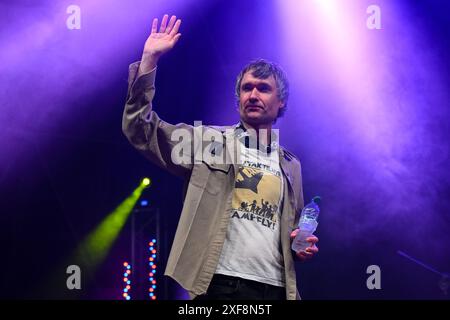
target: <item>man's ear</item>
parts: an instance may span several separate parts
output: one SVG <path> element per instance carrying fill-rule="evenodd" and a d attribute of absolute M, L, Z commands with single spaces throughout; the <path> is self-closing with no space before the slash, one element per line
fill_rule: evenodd
<path fill-rule="evenodd" d="M 277 118 L 274 120 L 276 121 L 280 115 L 280 113 L 282 113 L 285 106 L 285 103 L 282 101 L 280 101 L 279 108 L 277 114 Z"/>

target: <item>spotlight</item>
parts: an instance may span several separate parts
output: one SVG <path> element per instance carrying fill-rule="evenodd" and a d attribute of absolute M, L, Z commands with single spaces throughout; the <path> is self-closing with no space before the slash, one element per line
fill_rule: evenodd
<path fill-rule="evenodd" d="M 142 180 L 142 184 L 145 186 L 149 186 L 151 183 L 151 182 L 150 178 L 145 178 Z"/>
<path fill-rule="evenodd" d="M 129 293 L 131 290 L 131 280 L 127 277 L 131 276 L 131 267 L 132 267 L 128 262 L 124 262 L 123 264 L 124 270 L 123 276 L 124 276 L 123 280 L 125 284 L 124 285 L 122 296 L 127 300 L 131 300 L 131 297 Z"/>
<path fill-rule="evenodd" d="M 148 260 L 149 260 L 149 263 L 148 263 L 150 271 L 148 281 L 149 279 L 149 288 L 150 296 L 152 300 L 156 300 L 156 295 L 155 297 L 154 292 L 156 289 L 156 284 L 157 282 L 154 276 L 157 267 L 156 262 L 156 255 L 157 251 L 154 246 L 155 246 L 156 242 L 156 238 L 152 238 L 148 243 L 148 248 L 150 252 Z"/>

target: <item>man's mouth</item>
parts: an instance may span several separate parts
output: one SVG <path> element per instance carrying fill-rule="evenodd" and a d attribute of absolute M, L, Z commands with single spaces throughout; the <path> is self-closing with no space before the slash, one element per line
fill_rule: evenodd
<path fill-rule="evenodd" d="M 245 108 L 245 110 L 250 111 L 255 111 L 264 110 L 264 108 L 258 105 L 247 105 Z"/>

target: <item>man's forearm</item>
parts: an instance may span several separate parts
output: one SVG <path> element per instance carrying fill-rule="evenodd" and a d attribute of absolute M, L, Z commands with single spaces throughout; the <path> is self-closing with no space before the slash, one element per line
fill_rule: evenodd
<path fill-rule="evenodd" d="M 159 57 L 158 57 L 154 55 L 144 53 L 142 56 L 142 57 L 138 72 L 138 76 L 144 74 L 146 74 L 153 70 L 156 67 Z"/>

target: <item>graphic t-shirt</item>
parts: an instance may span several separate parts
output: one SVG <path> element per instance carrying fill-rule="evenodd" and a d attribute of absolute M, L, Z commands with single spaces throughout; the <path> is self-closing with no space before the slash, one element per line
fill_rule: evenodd
<path fill-rule="evenodd" d="M 281 251 L 280 228 L 280 213 L 283 191 L 283 180 L 279 162 L 278 150 L 273 150 L 268 154 L 253 148 L 247 148 L 241 144 L 241 163 L 236 178 L 232 201 L 231 219 L 217 269 L 216 273 L 239 277 L 277 286 L 285 286 L 284 262 Z"/>

